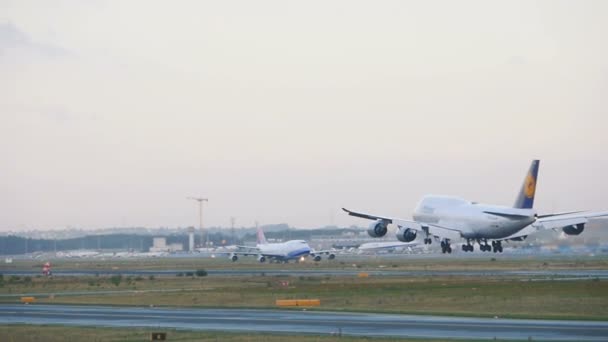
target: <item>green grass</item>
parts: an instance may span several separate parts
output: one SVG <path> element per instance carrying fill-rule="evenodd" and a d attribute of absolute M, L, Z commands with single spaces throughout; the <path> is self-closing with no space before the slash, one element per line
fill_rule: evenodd
<path fill-rule="evenodd" d="M 205 332 L 193 332 L 163 329 L 119 328 L 66 327 L 60 326 L 1 325 L 0 326 L 0 340 L 4 342 L 26 342 L 43 341 L 48 342 L 71 341 L 109 341 L 113 342 L 124 341 L 149 341 L 151 332 L 162 331 L 167 333 L 167 341 L 196 341 L 215 342 L 219 341 L 226 342 L 280 342 L 284 341 L 305 342 L 356 342 L 379 341 L 389 342 L 393 341 L 428 342 L 444 341 L 446 340 L 379 338 L 353 337 L 344 336 L 340 337 L 309 335 L 300 336 L 294 335 L 244 333 Z"/>
<path fill-rule="evenodd" d="M 362 278 L 342 276 L 338 277 L 280 277 L 276 276 L 222 277 L 158 277 L 152 281 L 147 278 L 139 280 L 124 278 L 118 286 L 114 285 L 109 277 L 76 277 L 34 278 L 30 283 L 22 282 L 6 283 L 0 290 L 0 294 L 13 294 L 15 297 L 0 297 L 0 302 L 18 302 L 19 294 L 46 293 L 36 298 L 39 303 L 89 304 L 112 305 L 203 307 L 225 307 L 274 308 L 275 299 L 297 299 L 317 298 L 321 300 L 321 310 L 356 311 L 422 314 L 461 315 L 465 316 L 567 319 L 608 320 L 608 281 L 594 280 L 566 281 L 528 281 L 517 278 L 431 277 L 378 277 Z M 61 293 L 70 291 L 86 291 L 84 295 L 68 296 Z M 278 284 L 282 279 L 290 282 L 286 289 Z M 109 294 L 100 294 L 96 291 L 123 291 Z M 170 290 L 165 293 L 158 290 Z"/>
<path fill-rule="evenodd" d="M 77 270 L 81 269 L 94 270 L 164 270 L 169 269 L 193 271 L 199 269 L 283 269 L 287 268 L 299 270 L 306 269 L 351 269 L 369 270 L 380 269 L 403 270 L 523 270 L 556 269 L 608 269 L 608 257 L 604 256 L 588 257 L 581 256 L 573 257 L 545 257 L 539 258 L 534 256 L 518 257 L 491 254 L 486 257 L 476 257 L 472 258 L 448 256 L 440 256 L 424 258 L 380 258 L 368 256 L 364 257 L 340 256 L 335 260 L 316 263 L 309 261 L 301 263 L 292 263 L 288 265 L 260 263 L 253 258 L 242 257 L 237 263 L 230 262 L 227 257 L 209 258 L 163 258 L 99 260 L 95 259 L 65 259 L 51 260 L 54 270 Z M 0 274 L 3 270 L 18 269 L 30 269 L 41 271 L 43 263 L 47 260 L 15 260 L 11 265 L 4 264 L 0 265 Z"/>

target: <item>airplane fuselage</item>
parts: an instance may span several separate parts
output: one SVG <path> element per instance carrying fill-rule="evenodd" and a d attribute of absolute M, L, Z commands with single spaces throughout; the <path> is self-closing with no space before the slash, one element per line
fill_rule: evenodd
<path fill-rule="evenodd" d="M 470 239 L 501 239 L 510 236 L 534 222 L 536 213 L 533 209 L 521 209 L 503 206 L 489 205 L 472 202 L 456 197 L 429 195 L 424 197 L 415 209 L 413 216 L 414 221 L 418 222 L 422 225 L 429 224 L 450 229 L 459 230 L 463 238 Z"/>
<path fill-rule="evenodd" d="M 307 242 L 303 240 L 291 240 L 281 243 L 274 243 L 258 244 L 257 246 L 261 254 L 276 255 L 280 256 L 286 260 L 299 258 L 302 256 L 306 256 L 311 253 L 311 249 Z"/>

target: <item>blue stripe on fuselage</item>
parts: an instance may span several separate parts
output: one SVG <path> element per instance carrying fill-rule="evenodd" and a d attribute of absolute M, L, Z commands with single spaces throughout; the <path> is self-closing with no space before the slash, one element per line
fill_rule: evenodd
<path fill-rule="evenodd" d="M 308 248 L 305 248 L 290 252 L 286 255 L 286 258 L 296 258 L 303 255 L 307 255 L 310 254 L 310 249 Z"/>

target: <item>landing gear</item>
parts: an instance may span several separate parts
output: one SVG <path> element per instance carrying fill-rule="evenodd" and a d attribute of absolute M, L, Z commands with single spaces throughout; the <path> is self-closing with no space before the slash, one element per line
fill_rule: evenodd
<path fill-rule="evenodd" d="M 432 242 L 432 236 L 429 231 L 429 228 L 423 226 L 422 229 L 424 233 L 425 238 L 424 239 L 424 243 L 425 245 L 428 244 L 430 245 Z"/>
<path fill-rule="evenodd" d="M 480 250 L 484 252 L 488 252 L 492 251 L 492 248 L 489 244 L 488 246 L 487 240 L 484 239 L 484 244 L 480 244 L 482 243 L 478 240 L 478 242 L 480 245 Z"/>
<path fill-rule="evenodd" d="M 492 248 L 494 253 L 502 253 L 503 251 L 503 250 L 502 246 L 501 241 L 492 241 Z"/>
<path fill-rule="evenodd" d="M 474 246 L 472 245 L 471 244 L 469 239 L 467 239 L 467 244 L 463 244 L 461 247 L 463 252 L 473 252 L 474 250 Z"/>
<path fill-rule="evenodd" d="M 473 245 L 468 244 L 464 244 L 461 246 L 462 250 L 462 251 L 467 252 L 473 252 L 474 250 L 474 249 Z"/>
<path fill-rule="evenodd" d="M 443 240 L 441 241 L 441 245 L 442 253 L 444 254 L 446 253 L 451 254 L 452 250 L 450 245 L 449 240 Z"/>

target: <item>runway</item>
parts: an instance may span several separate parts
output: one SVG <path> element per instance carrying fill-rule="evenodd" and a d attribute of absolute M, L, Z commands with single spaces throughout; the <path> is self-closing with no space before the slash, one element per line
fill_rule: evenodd
<path fill-rule="evenodd" d="M 373 276 L 425 277 L 438 276 L 481 277 L 510 277 L 558 280 L 583 280 L 592 278 L 603 279 L 608 279 L 608 270 L 604 269 L 575 270 L 571 269 L 567 270 L 452 270 L 382 270 L 352 269 L 323 269 L 317 270 L 313 269 L 265 268 L 237 268 L 233 269 L 213 269 L 207 270 L 208 276 L 258 276 L 262 275 L 269 276 L 357 276 L 361 271 Z M 81 270 L 53 270 L 53 276 L 98 276 L 109 275 L 142 276 L 174 276 L 180 273 L 195 272 L 195 270 L 174 269 L 170 270 L 110 270 L 106 269 L 92 270 L 83 269 Z M 39 275 L 40 271 L 12 269 L 4 270 L 0 269 L 0 273 L 7 275 L 32 276 Z"/>
<path fill-rule="evenodd" d="M 447 338 L 490 339 L 566 341 L 608 341 L 608 322 L 565 321 L 450 317 L 383 314 L 351 313 L 287 310 L 213 309 L 181 309 L 92 306 L 38 305 L 0 305 L 0 320 L 5 324 L 19 324 L 124 327 L 152 327 L 156 329 L 214 330 L 219 331 L 284 333 L 303 334 L 335 334 L 340 332 L 344 335 L 384 337 Z"/>

